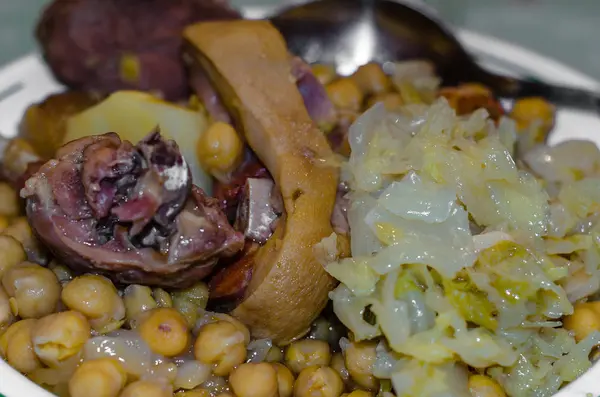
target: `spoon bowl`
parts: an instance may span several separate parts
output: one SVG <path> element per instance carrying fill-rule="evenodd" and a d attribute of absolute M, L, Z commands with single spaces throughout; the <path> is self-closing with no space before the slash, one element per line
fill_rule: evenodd
<path fill-rule="evenodd" d="M 411 59 L 428 59 L 436 65 L 438 73 L 446 83 L 457 83 L 464 73 L 451 62 L 460 59 L 462 64 L 473 66 L 469 56 L 452 33 L 439 22 L 435 22 L 423 13 L 411 7 L 387 0 L 372 2 L 356 0 L 321 0 L 287 9 L 270 19 L 287 40 L 290 50 L 311 63 L 319 62 L 334 65 L 338 73 L 345 75 L 350 74 L 361 65 L 369 61 L 382 62 Z"/>
<path fill-rule="evenodd" d="M 382 0 L 318 0 L 286 8 L 269 19 L 277 27 L 285 38 L 291 51 L 311 63 L 322 63 L 334 65 L 338 73 L 348 76 L 361 65 L 372 61 L 381 63 L 414 59 L 425 59 L 433 63 L 444 85 L 454 85 L 466 82 L 479 82 L 491 88 L 499 97 L 516 98 L 528 96 L 541 96 L 558 105 L 600 112 L 600 95 L 590 91 L 519 79 L 495 74 L 482 68 L 465 49 L 452 32 L 431 10 L 418 1 Z"/>

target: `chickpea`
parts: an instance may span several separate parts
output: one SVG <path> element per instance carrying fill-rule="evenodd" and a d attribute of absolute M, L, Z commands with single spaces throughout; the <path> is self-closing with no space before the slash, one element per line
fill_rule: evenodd
<path fill-rule="evenodd" d="M 9 140 L 3 150 L 3 173 L 10 178 L 16 178 L 24 174 L 32 160 L 37 160 L 40 158 L 32 145 L 26 140 L 22 138 L 14 138 Z M 42 134 L 44 139 L 49 135 Z"/>
<path fill-rule="evenodd" d="M 215 176 L 229 173 L 235 169 L 242 159 L 243 151 L 243 143 L 238 134 L 232 126 L 223 122 L 216 122 L 211 125 L 201 134 L 196 148 L 198 157 L 205 169 Z"/>
<path fill-rule="evenodd" d="M 118 397 L 173 397 L 172 387 L 168 385 L 155 381 L 145 380 L 138 380 L 128 385 L 121 393 Z"/>
<path fill-rule="evenodd" d="M 8 217 L 16 217 L 19 213 L 19 199 L 16 190 L 11 187 L 8 183 L 4 182 L 0 182 L 0 215 Z"/>
<path fill-rule="evenodd" d="M 373 397 L 373 394 L 367 391 L 361 390 L 355 390 L 348 394 L 348 397 Z"/>
<path fill-rule="evenodd" d="M 588 302 L 586 303 L 580 303 L 575 305 L 573 314 L 566 316 L 563 320 L 563 326 L 568 330 L 572 331 L 576 340 L 578 342 L 587 337 L 592 331 L 600 331 L 600 302 Z"/>
<path fill-rule="evenodd" d="M 90 336 L 90 326 L 86 318 L 81 313 L 73 311 L 67 311 L 51 314 L 39 320 L 32 335 L 34 350 L 43 363 L 51 367 L 56 367 L 69 358 L 77 354 L 81 349 Z"/>
<path fill-rule="evenodd" d="M 502 387 L 494 380 L 487 376 L 483 375 L 471 375 L 468 381 L 468 385 L 470 392 L 473 397 L 507 397 Z"/>
<path fill-rule="evenodd" d="M 346 368 L 344 356 L 340 352 L 333 354 L 331 361 L 331 366 L 340 376 L 345 383 L 351 382 L 350 375 L 347 368 Z"/>
<path fill-rule="evenodd" d="M 366 341 L 364 342 L 353 342 L 345 349 L 345 363 L 352 380 L 361 387 L 370 390 L 376 390 L 379 385 L 378 381 L 373 375 L 372 368 L 376 358 L 376 350 L 377 342 Z"/>
<path fill-rule="evenodd" d="M 384 94 L 379 94 L 372 97 L 368 100 L 367 104 L 367 108 L 370 108 L 379 102 L 383 102 L 384 106 L 388 111 L 392 111 L 397 110 L 403 105 L 403 101 L 402 96 L 398 93 L 382 93 Z"/>
<path fill-rule="evenodd" d="M 234 325 L 239 331 L 243 333 L 244 337 L 244 343 L 249 345 L 250 341 L 250 332 L 248 328 L 242 323 L 238 320 L 231 316 L 227 314 L 221 313 L 216 313 L 215 316 L 216 316 L 216 320 L 219 320 L 226 321 Z"/>
<path fill-rule="evenodd" d="M 284 356 L 282 348 L 281 348 L 277 346 L 272 346 L 269 350 L 265 358 L 265 362 L 278 363 L 282 361 L 283 361 Z"/>
<path fill-rule="evenodd" d="M 93 329 L 101 333 L 108 332 L 121 326 L 125 315 L 125 307 L 123 301 L 113 283 L 105 277 L 96 275 L 83 275 L 74 279 L 65 286 L 62 292 L 62 301 L 69 309 L 79 311 L 88 318 Z"/>
<path fill-rule="evenodd" d="M 178 376 L 180 367 L 179 367 L 173 362 L 168 361 L 164 360 L 164 361 L 154 365 L 149 372 L 150 372 L 152 379 L 159 379 L 162 381 L 168 382 L 170 384 L 174 384 Z"/>
<path fill-rule="evenodd" d="M 229 382 L 233 391 L 237 397 L 277 397 L 278 393 L 278 378 L 276 369 L 271 364 L 265 363 L 243 363 L 232 371 L 229 377 Z"/>
<path fill-rule="evenodd" d="M 211 395 L 209 391 L 204 389 L 196 389 L 198 390 L 180 391 L 176 392 L 173 397 L 211 397 Z"/>
<path fill-rule="evenodd" d="M 349 78 L 342 78 L 329 83 L 326 87 L 328 95 L 333 104 L 338 108 L 355 111 L 359 111 L 362 105 L 363 99 L 363 94 L 359 88 L 353 80 Z"/>
<path fill-rule="evenodd" d="M 188 347 L 189 341 L 189 334 L 187 324 L 185 319 L 179 312 L 174 309 L 168 308 L 158 308 L 150 311 L 143 319 L 139 325 L 138 330 L 142 339 L 147 343 L 153 352 L 169 357 L 175 356 L 180 354 Z"/>
<path fill-rule="evenodd" d="M 4 289 L 0 284 L 0 335 L 2 335 L 5 330 L 15 321 L 15 317 L 12 310 L 10 303 L 8 294 L 4 290 Z"/>
<path fill-rule="evenodd" d="M 189 327 L 194 327 L 198 318 L 198 313 L 199 309 L 205 309 L 207 304 L 209 294 L 208 287 L 205 283 L 201 282 L 187 289 L 177 291 L 172 294 L 173 307 L 174 307 L 187 319 Z"/>
<path fill-rule="evenodd" d="M 272 364 L 275 369 L 277 373 L 277 380 L 279 395 L 279 397 L 291 397 L 293 390 L 294 377 L 290 369 L 283 365 L 279 363 Z"/>
<path fill-rule="evenodd" d="M 332 368 L 324 366 L 312 366 L 302 370 L 298 376 L 294 384 L 294 397 L 338 397 L 342 394 L 344 387 L 343 381 L 340 377 Z"/>
<path fill-rule="evenodd" d="M 173 306 L 183 314 L 186 318 L 190 327 L 194 326 L 198 317 L 198 309 L 205 309 L 208 301 L 209 292 L 208 287 L 205 283 L 201 282 L 191 287 L 186 289 L 173 292 L 172 297 Z"/>
<path fill-rule="evenodd" d="M 331 353 L 329 344 L 323 340 L 306 339 L 302 340 L 296 341 L 289 345 L 285 353 L 285 364 L 296 374 L 300 372 L 305 368 L 316 365 L 329 365 L 331 358 Z"/>
<path fill-rule="evenodd" d="M 206 382 L 210 378 L 212 371 L 212 367 L 196 360 L 187 360 L 179 365 L 176 376 L 173 383 L 176 389 L 187 389 L 185 390 L 193 389 Z"/>
<path fill-rule="evenodd" d="M 19 264 L 27 259 L 26 253 L 21 243 L 13 237 L 8 235 L 0 234 L 0 251 L 3 255 L 0 255 L 0 280 L 8 269 Z"/>
<path fill-rule="evenodd" d="M 32 333 L 37 325 L 37 320 L 33 319 L 25 319 L 12 324 L 0 338 L 0 355 L 5 358 L 10 365 L 19 371 L 26 374 L 34 371 L 42 366 L 34 352 L 32 340 Z"/>
<path fill-rule="evenodd" d="M 174 397 L 211 397 L 211 393 L 208 390 L 204 389 L 193 389 L 195 390 L 183 391 L 179 391 L 174 394 Z"/>
<path fill-rule="evenodd" d="M 159 308 L 160 307 L 168 308 L 173 307 L 173 302 L 171 297 L 169 293 L 163 289 L 161 288 L 157 288 L 153 289 L 152 294 Z"/>
<path fill-rule="evenodd" d="M 59 300 L 61 287 L 54 273 L 50 270 L 39 265 L 28 262 L 24 262 L 19 265 L 12 267 L 6 271 L 2 278 L 2 284 L 9 296 L 14 313 L 22 318 L 39 318 L 49 314 L 55 311 Z"/>
<path fill-rule="evenodd" d="M 137 328 L 137 319 L 141 313 L 145 312 L 152 309 L 157 308 L 157 304 L 152 295 L 152 289 L 146 286 L 138 285 L 133 284 L 126 287 L 123 294 L 123 300 L 126 311 L 126 316 L 132 328 Z"/>
<path fill-rule="evenodd" d="M 194 327 L 198 319 L 198 307 L 189 301 L 183 299 L 179 299 L 174 296 L 173 299 L 173 307 L 183 315 L 187 322 L 190 328 Z"/>
<path fill-rule="evenodd" d="M 202 389 L 206 389 L 212 396 L 225 394 L 230 392 L 230 386 L 227 378 L 212 374 L 201 386 Z"/>
<path fill-rule="evenodd" d="M 194 346 L 194 355 L 197 360 L 206 364 L 215 365 L 214 374 L 220 376 L 228 375 L 234 367 L 244 362 L 246 358 L 246 348 L 247 344 L 245 335 L 237 326 L 230 322 L 226 321 L 219 321 L 204 325 L 200 330 Z"/>
<path fill-rule="evenodd" d="M 209 290 L 207 284 L 203 282 L 200 282 L 186 289 L 180 290 L 173 293 L 173 298 L 182 299 L 188 300 L 196 306 L 201 309 L 205 309 L 208 302 L 209 294 Z"/>
<path fill-rule="evenodd" d="M 517 123 L 518 129 L 523 129 L 530 126 L 532 122 L 539 120 L 544 131 L 549 132 L 554 122 L 555 110 L 555 106 L 551 104 L 544 99 L 539 97 L 530 97 L 516 100 L 511 111 L 511 116 Z"/>
<path fill-rule="evenodd" d="M 352 76 L 352 78 L 359 88 L 366 94 L 380 94 L 389 91 L 391 86 L 391 81 L 385 73 L 380 65 L 376 63 L 368 63 L 358 68 L 358 69 Z"/>
<path fill-rule="evenodd" d="M 336 77 L 336 73 L 335 69 L 332 65 L 318 64 L 312 64 L 311 69 L 313 74 L 319 81 L 323 86 L 329 83 Z"/>
<path fill-rule="evenodd" d="M 49 265 L 48 267 L 53 271 L 59 281 L 61 285 L 65 285 L 68 281 L 72 280 L 73 277 L 70 270 L 65 266 L 53 260 Z"/>
<path fill-rule="evenodd" d="M 11 236 L 21 243 L 25 251 L 30 257 L 34 259 L 38 256 L 42 256 L 42 249 L 39 243 L 33 234 L 33 232 L 26 217 L 22 217 L 14 218 L 10 224 L 2 233 L 5 235 Z"/>
<path fill-rule="evenodd" d="M 121 364 L 116 360 L 111 358 L 101 358 L 87 361 L 86 361 L 76 370 L 69 381 L 69 392 L 71 397 L 117 397 L 127 381 L 127 376 L 125 371 Z"/>
<path fill-rule="evenodd" d="M 9 225 L 9 221 L 7 217 L 5 216 L 1 216 L 0 214 L 0 232 L 4 231 Z"/>

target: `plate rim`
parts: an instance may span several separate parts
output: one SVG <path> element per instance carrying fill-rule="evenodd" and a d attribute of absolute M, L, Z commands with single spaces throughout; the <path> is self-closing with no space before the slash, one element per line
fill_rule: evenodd
<path fill-rule="evenodd" d="M 590 88 L 600 89 L 600 81 L 577 70 L 577 69 L 552 58 L 517 44 L 476 32 L 464 29 L 454 29 L 459 39 L 476 56 L 498 58 L 498 54 L 509 63 L 530 70 L 531 74 L 539 78 L 557 83 Z M 4 360 L 0 359 L 0 396 L 11 397 L 18 397 L 24 395 L 32 397 L 52 397 L 52 394 L 36 384 L 10 366 Z M 587 372 L 552 397 L 588 397 L 592 393 L 600 396 L 600 383 L 595 381 L 600 374 L 600 364 L 592 367 Z M 6 80 L 6 76 L 17 75 L 23 71 L 36 71 L 41 74 L 50 75 L 37 52 L 32 52 L 0 67 L 0 83 Z M 52 80 L 45 82 L 46 90 L 38 95 L 45 96 L 54 91 L 61 89 L 61 85 Z M 260 12 L 259 7 L 248 9 L 250 14 Z M 3 92 L 0 84 L 0 93 Z M 5 88 L 11 85 L 5 84 Z M 30 100 L 35 101 L 35 97 Z"/>

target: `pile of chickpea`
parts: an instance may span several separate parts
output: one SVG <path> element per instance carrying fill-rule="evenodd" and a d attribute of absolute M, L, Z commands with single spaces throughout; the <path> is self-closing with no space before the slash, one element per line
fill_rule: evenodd
<path fill-rule="evenodd" d="M 250 333 L 244 325 L 223 313 L 197 327 L 208 300 L 208 288 L 203 282 L 185 290 L 171 291 L 139 285 L 131 285 L 120 291 L 106 277 L 90 274 L 74 277 L 68 268 L 54 261 L 44 266 L 27 261 L 25 246 L 32 243 L 33 236 L 25 218 L 21 216 L 17 194 L 9 185 L 0 182 L 0 356 L 17 370 L 35 380 L 40 370 L 67 368 L 69 375 L 64 384 L 49 389 L 55 393 L 72 397 L 112 396 L 117 397 L 161 397 L 165 396 L 190 397 L 278 397 L 338 397 L 348 391 L 355 397 L 368 397 L 378 390 L 379 383 L 372 374 L 376 342 L 350 343 L 344 353 L 334 352 L 327 341 L 315 339 L 299 340 L 282 349 L 276 346 L 271 347 L 262 362 L 249 362 Z M 125 328 L 133 330 L 154 354 L 165 358 L 162 363 L 170 366 L 167 376 L 159 378 L 138 378 L 127 371 L 118 358 L 103 357 L 84 360 L 83 347 L 90 338 Z M 176 358 L 187 355 L 202 368 L 209 367 L 209 371 L 195 378 L 196 384 L 176 383 Z M 217 380 L 220 387 L 210 387 Z"/>
<path fill-rule="evenodd" d="M 74 277 L 68 268 L 53 260 L 47 267 L 27 261 L 26 249 L 37 244 L 26 219 L 21 213 L 17 194 L 8 184 L 0 182 L 0 356 L 16 369 L 35 381 L 40 370 L 67 368 L 68 376 L 63 383 L 52 387 L 41 385 L 58 394 L 73 397 L 292 397 L 390 397 L 394 397 L 372 373 L 378 341 L 349 342 L 342 351 L 338 351 L 338 341 L 328 341 L 313 337 L 296 341 L 283 348 L 272 345 L 260 363 L 250 359 L 250 332 L 243 324 L 224 314 L 213 317 L 210 321 L 200 322 L 208 301 L 208 288 L 203 282 L 185 290 L 173 291 L 133 284 L 120 291 L 106 277 L 90 274 Z M 409 92 L 395 91 L 390 79 L 379 65 L 370 64 L 362 67 L 352 76 L 340 79 L 330 67 L 315 65 L 312 70 L 325 87 L 340 116 L 352 121 L 367 107 L 382 100 L 390 110 L 416 97 Z M 90 338 L 121 329 L 133 330 L 153 353 L 164 358 L 161 365 L 168 366 L 167 376 L 142 377 L 129 373 L 118 357 L 84 359 L 84 346 Z M 234 169 L 241 160 L 243 145 L 234 129 L 227 124 L 214 122 L 196 148 L 210 173 L 218 178 Z M 578 341 L 593 330 L 600 330 L 600 305 L 582 304 L 575 307 L 575 312 L 565 320 L 565 328 L 575 331 Z M 513 112 L 518 123 L 526 123 L 535 118 L 551 119 L 553 111 L 546 102 L 533 99 L 518 102 Z M 473 374 L 467 383 L 473 397 L 504 397 L 505 393 L 499 384 L 485 375 Z M 177 358 L 183 356 L 197 363 L 198 372 L 194 382 L 177 382 Z"/>

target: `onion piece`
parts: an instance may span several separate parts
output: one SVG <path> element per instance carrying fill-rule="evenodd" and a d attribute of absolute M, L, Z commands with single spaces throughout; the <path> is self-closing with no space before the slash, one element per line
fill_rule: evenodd
<path fill-rule="evenodd" d="M 248 344 L 247 349 L 248 349 L 247 362 L 253 363 L 257 363 L 265 361 L 270 350 L 273 346 L 272 340 L 264 338 L 266 339 L 260 339 L 254 340 Z"/>
<path fill-rule="evenodd" d="M 192 389 L 207 381 L 210 377 L 211 373 L 211 367 L 196 360 L 189 360 L 184 362 L 178 366 L 177 374 L 174 381 L 174 385 L 175 389 Z"/>
<path fill-rule="evenodd" d="M 148 345 L 133 331 L 121 330 L 110 335 L 94 337 L 88 340 L 84 346 L 84 361 L 106 357 L 117 359 L 123 366 L 127 373 L 139 377 L 150 371 L 154 363 L 156 357 L 151 351 Z"/>

